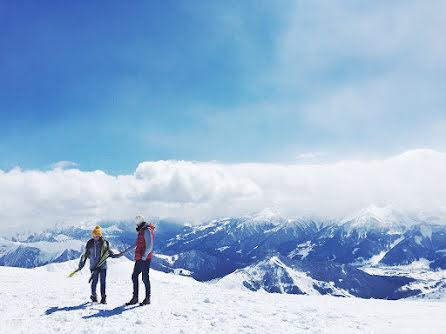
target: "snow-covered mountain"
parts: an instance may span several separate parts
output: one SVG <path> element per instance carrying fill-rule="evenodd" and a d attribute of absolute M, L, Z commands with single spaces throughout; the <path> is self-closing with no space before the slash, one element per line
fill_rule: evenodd
<path fill-rule="evenodd" d="M 231 283 L 235 286 L 242 285 L 253 291 L 263 290 L 268 292 L 311 295 L 328 295 L 345 297 L 352 296 L 367 298 L 398 299 L 415 295 L 421 292 L 417 289 L 405 289 L 403 292 L 400 288 L 414 281 L 412 278 L 397 276 L 381 276 L 369 274 L 351 265 L 330 262 L 321 263 L 306 261 L 296 261 L 278 256 L 274 256 L 268 259 L 236 271 L 220 280 L 220 284 L 227 286 Z"/>
<path fill-rule="evenodd" d="M 10 239 L 0 238 L 0 265 L 7 266 L 29 268 L 36 267 L 55 262 L 62 262 L 74 259 L 79 258 L 86 243 L 91 237 L 91 226 L 78 227 L 72 226 L 58 226 L 57 228 L 33 234 L 25 235 L 21 235 L 20 238 L 14 238 Z M 111 245 L 112 249 L 119 251 L 123 250 L 135 242 L 136 235 L 134 223 L 128 222 L 123 222 L 117 223 L 105 222 L 101 224 L 102 228 L 102 232 Z M 157 240 L 161 245 L 184 228 L 184 226 L 165 221 L 156 221 L 157 229 Z"/>
<path fill-rule="evenodd" d="M 365 232 L 372 230 L 385 231 L 390 234 L 393 233 L 401 233 L 420 223 L 420 220 L 416 217 L 403 213 L 389 206 L 382 207 L 374 205 L 371 205 L 352 215 L 341 220 L 341 223 L 346 229 L 359 231 L 362 230 Z"/>
<path fill-rule="evenodd" d="M 185 226 L 165 221 L 156 221 L 155 257 L 152 262 L 152 268 L 166 272 L 189 276 L 201 281 L 224 279 L 253 290 L 299 294 L 306 294 L 315 291 L 320 294 L 394 299 L 417 295 L 427 295 L 433 291 L 431 286 L 442 286 L 446 283 L 442 275 L 432 276 L 437 278 L 427 280 L 421 276 L 406 275 L 396 270 L 378 271 L 374 269 L 407 266 L 418 261 L 425 261 L 428 272 L 442 272 L 446 267 L 446 226 L 423 221 L 416 216 L 407 215 L 390 208 L 372 206 L 340 221 L 323 221 L 312 219 L 287 219 L 270 210 L 237 218 L 227 218 L 213 221 L 196 226 Z M 0 239 L 0 265 L 23 267 L 31 267 L 78 258 L 85 242 L 90 238 L 92 228 L 81 228 L 67 227 L 32 235 L 23 240 Z M 133 223 L 103 223 L 103 234 L 117 252 L 135 242 L 136 234 Z"/>
<path fill-rule="evenodd" d="M 124 306 L 131 297 L 132 285 L 130 278 L 134 263 L 124 258 L 109 260 L 107 275 L 107 305 L 89 303 L 90 287 L 88 283 L 89 272 L 86 268 L 71 278 L 66 277 L 77 265 L 76 260 L 29 269 L 6 267 L 0 267 L 0 282 L 1 310 L 0 333 L 14 334 L 19 333 L 107 333 L 116 334 L 134 332 L 163 334 L 192 333 L 405 333 L 441 333 L 446 331 L 446 319 L 444 315 L 445 302 L 428 300 L 399 300 L 395 301 L 353 298 L 337 298 L 330 296 L 308 295 L 304 296 L 274 293 L 253 292 L 243 287 L 238 289 L 223 282 L 198 282 L 193 279 L 151 270 L 152 304 L 147 306 Z M 300 280 L 302 289 L 311 292 L 309 280 L 302 276 Z M 140 298 L 144 290 L 141 285 Z"/>
<path fill-rule="evenodd" d="M 297 263 L 291 263 L 285 264 L 284 259 L 277 256 L 273 256 L 254 265 L 236 270 L 235 272 L 224 277 L 218 281 L 217 285 L 234 288 L 240 288 L 244 287 L 253 291 L 264 290 L 268 292 L 293 294 L 312 295 L 321 295 L 328 294 L 336 296 L 351 296 L 347 291 L 337 288 L 331 283 L 315 280 L 304 271 L 301 267 L 297 267 Z"/>

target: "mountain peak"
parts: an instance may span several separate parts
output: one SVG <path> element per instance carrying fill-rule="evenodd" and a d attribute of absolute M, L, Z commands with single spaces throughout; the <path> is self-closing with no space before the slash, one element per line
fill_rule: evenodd
<path fill-rule="evenodd" d="M 282 216 L 277 208 L 268 208 L 270 207 L 266 208 L 254 215 L 253 220 L 263 220 L 261 221 L 267 220 L 271 220 Z"/>
<path fill-rule="evenodd" d="M 342 220 L 340 224 L 348 224 L 352 228 L 364 227 L 365 228 L 400 228 L 404 227 L 405 228 L 413 225 L 419 223 L 416 219 L 390 206 L 381 206 L 374 204 L 372 204 L 367 207 L 360 210 L 356 213 Z"/>
<path fill-rule="evenodd" d="M 273 208 L 269 207 L 257 212 L 253 213 L 245 215 L 246 216 L 241 217 L 245 224 L 260 224 L 264 223 L 281 224 L 287 222 L 287 218 L 286 220 L 281 214 L 277 208 Z"/>

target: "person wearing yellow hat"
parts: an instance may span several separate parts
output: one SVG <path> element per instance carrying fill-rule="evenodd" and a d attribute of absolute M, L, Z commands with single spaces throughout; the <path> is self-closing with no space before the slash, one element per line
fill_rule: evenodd
<path fill-rule="evenodd" d="M 93 229 L 92 233 L 92 237 L 101 237 L 102 235 L 101 229 L 99 225 L 98 225 Z"/>
<path fill-rule="evenodd" d="M 100 276 L 101 303 L 106 305 L 106 277 L 107 265 L 106 260 L 99 264 L 101 258 L 103 259 L 105 254 L 108 253 L 109 257 L 116 258 L 123 255 L 118 254 L 114 254 L 110 247 L 109 242 L 102 237 L 101 227 L 98 225 L 92 230 L 92 238 L 87 243 L 84 251 L 81 256 L 79 264 L 79 271 L 83 268 L 87 259 L 90 259 L 90 269 L 92 273 L 91 290 L 91 294 L 90 298 L 93 302 L 97 302 L 96 287 Z"/>

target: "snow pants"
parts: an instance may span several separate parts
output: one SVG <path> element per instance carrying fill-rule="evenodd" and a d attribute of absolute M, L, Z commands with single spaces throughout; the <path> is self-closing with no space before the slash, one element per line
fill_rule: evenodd
<path fill-rule="evenodd" d="M 134 269 L 132 276 L 133 286 L 133 297 L 134 297 L 138 298 L 138 294 L 139 288 L 138 278 L 140 273 L 142 274 L 142 279 L 145 286 L 146 292 L 146 298 L 150 298 L 151 291 L 149 275 L 149 270 L 151 262 L 151 259 L 149 259 L 145 261 L 141 260 L 138 260 L 135 262 Z"/>
<path fill-rule="evenodd" d="M 91 284 L 91 292 L 92 296 L 96 296 L 96 289 L 98 281 L 98 277 L 100 277 L 100 285 L 101 297 L 105 297 L 106 293 L 106 269 L 102 269 L 98 270 L 91 271 L 93 272 L 93 276 Z"/>

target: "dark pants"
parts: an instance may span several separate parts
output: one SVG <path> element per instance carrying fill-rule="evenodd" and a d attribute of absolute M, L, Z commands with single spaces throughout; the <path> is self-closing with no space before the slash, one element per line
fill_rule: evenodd
<path fill-rule="evenodd" d="M 94 297 L 96 294 L 96 289 L 98 281 L 98 276 L 100 276 L 100 285 L 101 297 L 104 297 L 106 294 L 106 269 L 102 269 L 98 270 L 94 270 L 91 285 L 91 292 Z"/>
<path fill-rule="evenodd" d="M 135 262 L 134 269 L 132 276 L 133 286 L 133 297 L 139 298 L 138 297 L 138 292 L 139 288 L 138 279 L 140 273 L 142 273 L 142 279 L 146 289 L 146 298 L 150 298 L 151 291 L 149 275 L 149 271 L 151 260 L 152 259 L 149 259 L 145 261 L 141 260 L 138 260 Z"/>

